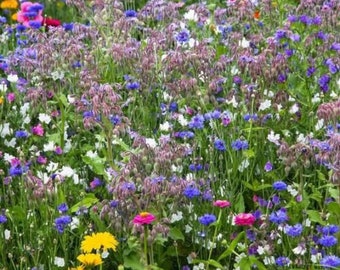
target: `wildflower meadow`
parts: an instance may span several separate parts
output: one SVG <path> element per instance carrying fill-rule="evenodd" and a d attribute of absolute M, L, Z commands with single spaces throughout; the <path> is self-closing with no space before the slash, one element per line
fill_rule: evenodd
<path fill-rule="evenodd" d="M 0 0 L 0 270 L 45 270 L 64 269 L 137 270 L 290 269 L 297 270 L 340 269 L 340 0 L 334 0 L 29 0 Z"/>

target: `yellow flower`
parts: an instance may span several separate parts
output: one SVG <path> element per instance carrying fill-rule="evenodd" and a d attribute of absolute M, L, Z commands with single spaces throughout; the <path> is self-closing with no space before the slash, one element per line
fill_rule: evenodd
<path fill-rule="evenodd" d="M 2 2 L 1 1 L 0 8 L 3 9 L 17 9 L 18 7 L 18 2 L 15 0 L 6 0 Z"/>
<path fill-rule="evenodd" d="M 16 21 L 17 19 L 17 13 L 14 13 L 11 17 L 12 20 Z"/>
<path fill-rule="evenodd" d="M 72 268 L 68 268 L 68 270 L 85 270 L 84 266 L 77 266 L 79 267 Z"/>
<path fill-rule="evenodd" d="M 0 97 L 0 105 L 3 104 L 4 100 L 4 99 L 1 95 Z"/>
<path fill-rule="evenodd" d="M 89 235 L 85 236 L 83 241 L 81 243 L 81 250 L 85 252 L 86 253 L 92 252 L 93 249 L 98 250 L 102 249 L 105 251 L 108 249 L 113 249 L 115 252 L 118 245 L 118 242 L 115 237 L 111 234 L 107 232 L 103 232 L 101 233 L 93 233 L 90 237 Z"/>
<path fill-rule="evenodd" d="M 101 254 L 86 253 L 88 254 L 82 254 L 77 257 L 77 258 L 83 265 L 80 267 L 90 267 L 99 265 L 103 263 L 102 259 L 100 255 Z"/>

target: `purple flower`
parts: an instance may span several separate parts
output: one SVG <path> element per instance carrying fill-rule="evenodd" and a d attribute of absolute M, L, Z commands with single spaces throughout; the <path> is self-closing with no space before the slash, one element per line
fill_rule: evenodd
<path fill-rule="evenodd" d="M 58 211 L 62 213 L 66 213 L 68 210 L 69 209 L 66 203 L 63 203 L 61 204 L 57 207 Z"/>
<path fill-rule="evenodd" d="M 285 38 L 287 33 L 286 32 L 285 30 L 280 29 L 278 30 L 277 30 L 275 34 L 275 38 L 278 40 Z"/>
<path fill-rule="evenodd" d="M 282 208 L 277 211 L 270 214 L 269 220 L 274 223 L 277 224 L 281 224 L 287 221 L 288 221 L 289 218 L 288 217 L 287 212 L 285 208 Z"/>
<path fill-rule="evenodd" d="M 232 148 L 237 151 L 241 150 L 245 150 L 248 149 L 249 146 L 247 141 L 245 140 L 241 140 L 239 139 L 231 143 Z"/>
<path fill-rule="evenodd" d="M 129 90 L 138 90 L 140 87 L 140 83 L 136 81 L 132 82 L 128 82 L 126 85 L 126 89 Z"/>
<path fill-rule="evenodd" d="M 95 177 L 93 180 L 93 181 L 90 182 L 90 186 L 92 190 L 93 190 L 98 187 L 102 185 L 102 181 L 98 178 Z"/>
<path fill-rule="evenodd" d="M 188 186 L 184 189 L 183 193 L 187 198 L 191 199 L 200 195 L 202 193 L 195 187 L 190 185 Z"/>
<path fill-rule="evenodd" d="M 62 215 L 64 216 L 61 216 L 55 219 L 55 226 L 56 230 L 60 233 L 63 233 L 67 225 L 71 223 L 72 220 L 70 216 L 66 215 Z"/>
<path fill-rule="evenodd" d="M 269 172 L 273 170 L 273 166 L 271 162 L 269 161 L 265 164 L 264 169 L 266 172 Z"/>
<path fill-rule="evenodd" d="M 316 33 L 316 38 L 322 40 L 323 41 L 327 40 L 328 36 L 328 35 L 321 31 L 320 31 Z"/>
<path fill-rule="evenodd" d="M 330 48 L 332 50 L 334 50 L 339 51 L 340 49 L 340 43 L 338 43 L 334 42 L 334 44 L 333 42 Z"/>
<path fill-rule="evenodd" d="M 196 129 L 203 129 L 204 127 L 204 122 L 205 120 L 203 115 L 199 114 L 198 114 L 194 116 L 188 124 L 189 128 Z"/>
<path fill-rule="evenodd" d="M 175 137 L 181 138 L 184 139 L 190 139 L 194 137 L 194 133 L 191 131 L 183 131 L 175 133 Z"/>
<path fill-rule="evenodd" d="M 206 214 L 198 218 L 199 222 L 204 225 L 207 226 L 208 226 L 214 222 L 216 221 L 216 216 L 212 214 Z"/>
<path fill-rule="evenodd" d="M 22 130 L 19 130 L 15 132 L 15 137 L 18 138 L 27 138 L 28 137 L 28 133 L 26 131 Z"/>
<path fill-rule="evenodd" d="M 288 265 L 292 262 L 291 261 L 288 257 L 280 256 L 282 257 L 278 257 L 275 261 L 277 265 L 282 267 L 286 266 L 290 266 Z"/>
<path fill-rule="evenodd" d="M 246 232 L 246 235 L 247 239 L 251 241 L 252 242 L 256 240 L 256 236 L 257 236 L 256 232 L 250 229 L 249 228 Z"/>
<path fill-rule="evenodd" d="M 220 151 L 224 151 L 226 150 L 226 146 L 224 141 L 219 139 L 217 139 L 216 141 L 215 139 L 214 145 L 215 149 L 219 150 Z"/>
<path fill-rule="evenodd" d="M 4 215 L 0 215 L 0 224 L 2 224 L 7 222 L 7 217 Z"/>
<path fill-rule="evenodd" d="M 306 76 L 309 78 L 310 77 L 315 73 L 316 69 L 316 68 L 312 66 L 308 68 L 306 72 Z"/>
<path fill-rule="evenodd" d="M 308 25 L 312 24 L 312 18 L 306 15 L 301 15 L 299 19 L 300 19 L 300 22 L 306 25 Z"/>
<path fill-rule="evenodd" d="M 295 237 L 300 236 L 302 232 L 303 228 L 302 224 L 297 224 L 292 226 L 288 225 L 285 228 L 285 232 L 288 236 Z"/>
<path fill-rule="evenodd" d="M 339 226 L 337 225 L 332 225 L 334 224 L 326 226 L 325 226 L 321 228 L 321 233 L 325 235 L 328 235 L 337 234 L 335 233 L 339 232 Z"/>
<path fill-rule="evenodd" d="M 338 242 L 336 237 L 332 235 L 326 235 L 322 236 L 318 241 L 318 245 L 319 244 L 325 247 L 330 247 L 336 245 L 337 243 Z"/>
<path fill-rule="evenodd" d="M 273 183 L 273 188 L 277 191 L 285 191 L 287 188 L 287 184 L 285 182 L 281 181 L 277 181 Z"/>
<path fill-rule="evenodd" d="M 183 30 L 177 33 L 175 37 L 178 42 L 183 43 L 188 42 L 190 38 L 190 33 L 187 29 L 183 29 Z"/>
<path fill-rule="evenodd" d="M 134 10 L 126 10 L 124 13 L 127 18 L 132 18 L 137 17 L 137 12 Z"/>
<path fill-rule="evenodd" d="M 330 269 L 336 268 L 340 266 L 340 258 L 334 255 L 328 255 L 321 259 L 320 263 L 323 267 L 328 268 L 332 268 Z"/>

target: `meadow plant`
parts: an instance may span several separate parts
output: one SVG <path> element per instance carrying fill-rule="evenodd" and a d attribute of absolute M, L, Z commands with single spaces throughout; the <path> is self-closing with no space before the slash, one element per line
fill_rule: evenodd
<path fill-rule="evenodd" d="M 0 4 L 0 237 L 0 269 L 297 269 L 336 269 L 340 267 L 339 232 L 340 131 L 339 1 L 266 1 L 245 0 L 235 1 L 128 1 L 112 0 L 80 1 L 76 0 L 29 2 L 2 0 Z"/>

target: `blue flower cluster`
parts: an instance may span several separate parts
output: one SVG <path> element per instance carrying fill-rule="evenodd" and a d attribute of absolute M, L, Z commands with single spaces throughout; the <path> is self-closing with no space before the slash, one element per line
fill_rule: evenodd
<path fill-rule="evenodd" d="M 216 216 L 212 214 L 204 214 L 204 215 L 198 218 L 199 222 L 202 224 L 206 226 L 208 226 L 216 221 Z"/>

